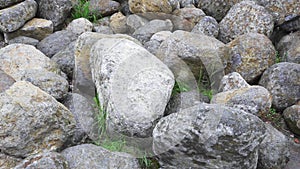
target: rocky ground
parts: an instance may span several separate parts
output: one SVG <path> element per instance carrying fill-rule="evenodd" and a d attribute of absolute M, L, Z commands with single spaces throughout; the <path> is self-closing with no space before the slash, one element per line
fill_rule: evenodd
<path fill-rule="evenodd" d="M 218 168 L 281 169 L 300 169 L 300 3 L 296 0 L 276 0 L 272 1 L 240 0 L 148 0 L 0 0 L 0 168 L 41 168 L 50 169 L 122 168 L 126 169 L 143 168 L 187 168 L 214 169 Z"/>

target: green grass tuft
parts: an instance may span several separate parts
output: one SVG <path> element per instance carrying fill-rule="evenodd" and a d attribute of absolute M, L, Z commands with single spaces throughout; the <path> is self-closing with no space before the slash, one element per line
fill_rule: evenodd
<path fill-rule="evenodd" d="M 90 6 L 90 2 L 87 0 L 78 0 L 76 5 L 73 7 L 71 15 L 73 19 L 84 18 L 85 18 L 92 22 L 96 22 L 99 18 L 94 14 L 93 13 L 95 12 L 90 11 L 89 6 Z"/>

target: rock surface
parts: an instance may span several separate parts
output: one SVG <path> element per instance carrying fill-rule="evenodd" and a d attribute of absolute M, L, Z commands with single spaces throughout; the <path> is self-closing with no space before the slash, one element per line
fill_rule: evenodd
<path fill-rule="evenodd" d="M 35 16 L 37 9 L 37 2 L 36 4 L 35 0 L 25 0 L 25 1 L 13 6 L 0 10 L 0 32 L 12 32 L 18 29 L 24 25 L 26 21 L 30 20 L 31 19 Z"/>
<path fill-rule="evenodd" d="M 218 23 L 214 18 L 209 16 L 205 16 L 197 23 L 191 32 L 196 33 L 203 33 L 208 36 L 212 36 L 216 38 L 218 37 L 219 31 L 219 27 Z"/>
<path fill-rule="evenodd" d="M 274 65 L 267 69 L 263 74 L 259 82 L 259 84 L 263 86 L 269 91 L 271 95 L 273 100 L 272 102 L 272 106 L 277 109 L 279 110 L 283 110 L 288 107 L 291 106 L 297 102 L 300 98 L 300 65 L 295 63 L 282 62 Z"/>
<path fill-rule="evenodd" d="M 172 114 L 160 120 L 153 132 L 153 148 L 155 153 L 158 157 L 162 167 L 171 168 L 198 168 L 202 169 L 213 168 L 247 168 L 255 169 L 256 167 L 258 155 L 258 147 L 265 135 L 266 130 L 263 122 L 256 117 L 241 110 L 229 108 L 217 105 L 200 104 L 184 110 L 178 113 Z"/>
<path fill-rule="evenodd" d="M 94 15 L 102 17 L 105 16 L 112 14 L 116 12 L 120 9 L 120 3 L 112 0 L 90 0 L 90 4 L 89 8 L 92 12 Z"/>
<path fill-rule="evenodd" d="M 227 68 L 229 72 L 236 72 L 240 73 L 243 78 L 249 83 L 253 83 L 257 82 L 259 78 L 264 71 L 275 63 L 276 55 L 276 51 L 271 41 L 264 35 L 256 33 L 247 33 L 238 37 L 226 45 L 231 48 L 231 59 L 228 64 L 230 65 Z"/>
<path fill-rule="evenodd" d="M 6 169 L 15 167 L 18 163 L 22 161 L 22 159 L 20 158 L 16 158 L 12 156 L 10 156 L 0 153 L 0 164 L 1 168 Z"/>
<path fill-rule="evenodd" d="M 0 93 L 4 92 L 7 88 L 8 89 L 11 85 L 13 85 L 14 82 L 15 84 L 15 80 L 10 76 L 0 69 Z"/>
<path fill-rule="evenodd" d="M 250 87 L 250 86 L 243 78 L 240 74 L 236 72 L 232 72 L 232 73 L 226 75 L 222 78 L 219 90 L 219 92 L 224 92 L 228 91 L 242 88 L 246 87 Z"/>
<path fill-rule="evenodd" d="M 61 154 L 53 152 L 45 152 L 47 153 L 43 153 L 32 156 L 30 156 L 25 159 L 16 166 L 15 167 L 14 169 L 28 169 L 33 168 L 54 169 L 69 169 L 68 164 L 65 159 Z"/>
<path fill-rule="evenodd" d="M 19 43 L 24 44 L 31 45 L 35 47 L 36 47 L 39 42 L 39 40 L 32 38 L 24 36 L 19 36 L 17 37 L 12 39 L 8 41 L 9 46 L 11 44 Z"/>
<path fill-rule="evenodd" d="M 259 5 L 252 1 L 243 1 L 241 2 L 236 4 L 230 9 L 226 15 L 219 24 L 220 28 L 219 34 L 219 38 L 222 42 L 227 43 L 229 42 L 238 36 L 243 34 L 252 32 L 253 33 L 259 33 L 264 34 L 269 37 L 273 31 L 274 23 L 272 15 L 263 7 Z"/>
<path fill-rule="evenodd" d="M 111 168 L 111 169 L 115 168 L 130 169 L 139 169 L 140 167 L 138 163 L 137 159 L 136 159 L 130 155 L 125 153 L 114 153 L 107 150 L 101 147 L 91 144 L 84 144 L 72 147 L 63 150 L 61 154 L 65 157 L 68 163 L 70 168 L 75 169 L 85 168 L 106 169 Z"/>
<path fill-rule="evenodd" d="M 168 2 L 171 0 L 130 0 L 128 1 L 129 5 L 129 8 L 132 13 L 141 13 L 152 12 L 156 12 L 171 13 L 173 9 L 172 10 L 172 5 Z"/>
<path fill-rule="evenodd" d="M 91 32 L 93 28 L 93 24 L 88 20 L 84 18 L 77 18 L 79 19 L 75 19 L 70 23 L 69 23 L 66 29 L 67 30 L 72 32 L 76 35 L 78 36 L 85 32 Z"/>
<path fill-rule="evenodd" d="M 7 7 L 8 7 L 24 0 L 1 0 L 0 3 L 0 9 Z"/>
<path fill-rule="evenodd" d="M 67 139 L 73 134 L 75 125 L 75 120 L 71 112 L 61 104 L 59 103 L 52 97 L 30 83 L 24 81 L 20 81 L 15 83 L 7 90 L 3 93 L 0 94 L 0 116 L 2 129 L 1 131 L 3 139 L 0 140 L 0 148 L 3 153 L 17 157 L 27 157 L 32 154 L 47 151 L 54 151 L 60 149 Z"/>
<path fill-rule="evenodd" d="M 291 130 L 294 133 L 300 135 L 300 104 L 296 105 L 294 105 L 285 109 L 283 113 L 283 116 L 285 120 L 286 121 L 288 126 Z"/>
<path fill-rule="evenodd" d="M 145 49 L 130 40 L 111 37 L 113 38 L 104 38 L 95 43 L 91 50 L 91 68 L 93 77 L 98 93 L 99 100 L 101 104 L 105 109 L 107 113 L 107 125 L 109 130 L 124 134 L 128 136 L 147 137 L 151 136 L 154 126 L 159 118 L 163 116 L 165 107 L 170 97 L 174 82 L 174 78 L 172 72 L 159 60 Z"/>
<path fill-rule="evenodd" d="M 287 62 L 291 62 L 295 63 L 300 64 L 300 31 L 299 31 L 292 33 L 283 37 L 276 46 L 279 53 L 279 54 L 281 61 Z"/>

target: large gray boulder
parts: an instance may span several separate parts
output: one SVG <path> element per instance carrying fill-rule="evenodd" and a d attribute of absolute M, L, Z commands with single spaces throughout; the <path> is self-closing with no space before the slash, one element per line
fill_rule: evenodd
<path fill-rule="evenodd" d="M 286 136 L 269 124 L 265 124 L 267 130 L 266 133 L 267 135 L 259 146 L 259 157 L 258 164 L 257 168 L 262 169 L 283 169 L 286 165 L 288 161 L 289 157 L 289 141 Z"/>
<path fill-rule="evenodd" d="M 224 92 L 228 91 L 242 88 L 246 87 L 250 87 L 250 86 L 243 78 L 240 74 L 236 72 L 232 72 L 224 76 L 221 81 L 220 85 L 219 92 Z"/>
<path fill-rule="evenodd" d="M 15 167 L 18 163 L 22 161 L 22 159 L 20 158 L 18 158 L 4 154 L 0 153 L 0 164 L 1 168 L 5 169 L 9 169 Z"/>
<path fill-rule="evenodd" d="M 209 16 L 205 16 L 197 23 L 191 32 L 196 33 L 203 33 L 208 36 L 211 36 L 217 38 L 219 33 L 219 25 L 218 23 L 213 17 Z"/>
<path fill-rule="evenodd" d="M 36 169 L 40 168 L 47 169 L 69 169 L 68 164 L 66 160 L 61 154 L 54 152 L 48 152 L 44 153 L 41 153 L 36 155 L 30 156 L 25 159 L 16 166 L 15 165 L 14 169 Z"/>
<path fill-rule="evenodd" d="M 75 147 L 70 147 L 62 151 L 61 153 L 65 158 L 69 164 L 69 168 L 74 169 L 112 169 L 116 168 L 129 169 L 139 169 L 140 167 L 137 159 L 130 155 L 125 153 L 115 152 L 111 152 L 99 146 L 98 146 L 91 144 L 81 144 L 83 145 L 73 146 Z"/>
<path fill-rule="evenodd" d="M 61 77 L 64 75 L 58 67 L 56 63 L 52 61 L 42 53 L 34 47 L 30 45 L 18 44 L 13 44 L 0 49 L 0 57 L 1 63 L 0 68 L 6 73 L 12 77 L 17 81 L 23 80 L 31 82 L 57 99 L 62 99 L 68 90 L 68 83 L 65 78 Z"/>
<path fill-rule="evenodd" d="M 116 12 L 120 9 L 120 3 L 112 0 L 90 0 L 90 4 L 89 8 L 92 13 L 93 14 L 97 16 L 103 17 L 104 16 L 110 15 Z"/>
<path fill-rule="evenodd" d="M 291 62 L 295 63 L 300 64 L 300 31 L 296 31 L 298 32 L 289 33 L 291 34 L 285 36 L 280 40 L 276 46 L 277 50 L 278 50 L 281 61 L 287 62 Z"/>
<path fill-rule="evenodd" d="M 98 96 L 102 107 L 104 107 L 107 113 L 107 125 L 109 130 L 124 134 L 128 136 L 149 137 L 156 123 L 163 115 L 167 103 L 170 97 L 174 82 L 174 76 L 167 66 L 141 46 L 127 39 L 115 38 L 102 38 L 95 43 L 92 48 L 90 54 L 91 68 L 94 81 L 98 92 Z"/>
<path fill-rule="evenodd" d="M 258 147 L 264 138 L 266 130 L 264 124 L 260 119 L 253 115 L 246 113 L 242 110 L 230 108 L 218 105 L 201 104 L 182 110 L 181 112 L 172 114 L 161 119 L 153 131 L 153 149 L 159 160 L 162 167 L 169 168 L 197 168 L 201 169 L 216 168 L 239 168 L 256 169 L 258 156 Z"/>
<path fill-rule="evenodd" d="M 73 135 L 75 124 L 75 120 L 71 112 L 64 106 L 58 102 L 51 96 L 41 90 L 37 87 L 28 82 L 22 81 L 18 81 L 3 93 L 0 94 L 0 121 L 2 137 L 0 141 L 0 150 L 5 154 L 18 157 L 28 157 L 29 155 L 45 151 L 54 151 L 60 149 L 69 137 Z"/>
<path fill-rule="evenodd" d="M 26 0 L 23 2 L 19 3 L 16 5 L 0 10 L 0 32 L 12 32 L 18 29 L 24 25 L 26 21 L 30 20 L 31 19 L 35 16 L 37 9 L 37 4 L 35 0 Z"/>
<path fill-rule="evenodd" d="M 252 32 L 253 33 L 259 33 L 264 34 L 269 37 L 273 31 L 274 23 L 272 15 L 263 7 L 259 5 L 252 1 L 243 1 L 241 2 L 236 4 L 230 9 L 226 15 L 219 24 L 220 28 L 219 33 L 219 38 L 222 42 L 227 43 L 229 42 L 238 36 L 243 34 Z"/>
<path fill-rule="evenodd" d="M 7 7 L 8 7 L 24 0 L 1 0 L 0 3 L 0 9 Z"/>
<path fill-rule="evenodd" d="M 259 84 L 266 88 L 270 93 L 272 97 L 272 106 L 277 109 L 282 111 L 283 110 L 288 107 L 294 105 L 300 98 L 300 65 L 295 63 L 282 62 L 277 64 L 276 64 L 267 69 L 263 74 L 259 82 Z"/>
<path fill-rule="evenodd" d="M 238 36 L 233 40 L 226 45 L 231 49 L 231 59 L 228 64 L 227 68 L 229 72 L 238 72 L 246 81 L 250 83 L 254 83 L 258 81 L 260 76 L 266 69 L 275 64 L 276 56 L 276 51 L 272 43 L 268 38 L 268 37 L 262 34 L 256 33 L 246 33 L 246 34 Z"/>
<path fill-rule="evenodd" d="M 283 116 L 288 126 L 293 133 L 300 135 L 300 103 L 299 101 L 298 105 L 294 105 L 285 109 L 283 113 Z"/>
<path fill-rule="evenodd" d="M 56 30 L 62 27 L 65 21 L 70 14 L 72 6 L 72 0 L 36 0 L 38 4 L 38 9 L 37 16 L 45 19 L 50 20 L 53 22 L 54 29 Z"/>
<path fill-rule="evenodd" d="M 66 29 L 67 30 L 68 30 L 79 36 L 80 35 L 85 32 L 91 32 L 93 28 L 93 24 L 88 20 L 85 18 L 80 18 L 76 19 L 72 20 L 73 21 L 69 23 Z"/>
<path fill-rule="evenodd" d="M 0 68 L 0 93 L 4 92 L 4 91 L 10 87 L 10 86 L 14 84 L 12 83 L 15 83 L 15 81 L 12 77 L 7 74 L 2 70 Z"/>

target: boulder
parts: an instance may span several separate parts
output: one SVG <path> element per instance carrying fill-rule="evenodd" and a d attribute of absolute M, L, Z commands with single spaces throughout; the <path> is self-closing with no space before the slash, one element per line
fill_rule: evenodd
<path fill-rule="evenodd" d="M 39 41 L 43 39 L 49 35 L 53 33 L 53 22 L 45 19 L 38 18 L 34 18 L 29 21 L 22 27 L 16 31 L 10 33 L 6 33 L 4 34 L 5 36 L 6 41 L 7 41 L 19 36 L 24 36 L 33 38 L 39 40 Z"/>
<path fill-rule="evenodd" d="M 144 25 L 149 22 L 148 20 L 135 14 L 131 14 L 133 15 L 129 15 L 126 19 L 126 24 L 129 30 L 129 31 L 131 34 L 135 32 L 136 30 Z"/>
<path fill-rule="evenodd" d="M 171 13 L 173 10 L 171 3 L 169 1 L 171 0 L 130 0 L 128 1 L 129 5 L 129 8 L 132 13 L 141 13 L 152 12 L 156 12 Z"/>
<path fill-rule="evenodd" d="M 0 9 L 7 7 L 8 7 L 15 4 L 20 2 L 24 0 L 1 0 L 0 3 Z"/>
<path fill-rule="evenodd" d="M 69 169 L 68 164 L 65 159 L 61 154 L 54 152 L 47 152 L 45 153 L 41 153 L 36 155 L 30 156 L 25 159 L 16 166 L 15 167 L 14 169 L 40 168 L 47 169 Z"/>
<path fill-rule="evenodd" d="M 204 16 L 195 26 L 191 32 L 196 33 L 203 33 L 208 36 L 211 36 L 217 38 L 217 37 L 219 33 L 219 25 L 217 21 L 212 17 L 210 16 Z"/>
<path fill-rule="evenodd" d="M 61 50 L 63 49 L 72 42 L 76 40 L 78 36 L 72 32 L 67 30 L 63 30 L 61 31 L 57 31 L 52 34 L 48 36 L 38 43 L 37 48 L 38 49 L 42 52 L 48 57 L 51 58 L 57 53 Z"/>
<path fill-rule="evenodd" d="M 151 53 L 155 55 L 157 54 L 160 44 L 169 37 L 172 33 L 173 32 L 167 31 L 162 31 L 155 33 L 150 39 L 149 41 L 144 43 L 144 47 Z"/>
<path fill-rule="evenodd" d="M 157 58 L 142 47 L 130 40 L 118 38 L 103 38 L 94 44 L 90 52 L 91 56 L 90 60 L 93 78 L 98 92 L 98 97 L 101 105 L 107 113 L 107 117 L 106 121 L 108 128 L 108 130 L 124 134 L 128 136 L 147 137 L 151 136 L 154 127 L 156 123 L 163 115 L 165 108 L 170 97 L 174 82 L 174 78 L 172 72 Z"/>
<path fill-rule="evenodd" d="M 260 119 L 253 115 L 246 113 L 242 110 L 230 108 L 218 105 L 208 104 L 198 104 L 198 105 L 182 110 L 181 112 L 172 114 L 161 119 L 153 131 L 153 149 L 162 168 L 197 168 L 201 169 L 214 168 L 239 168 L 256 169 L 257 163 L 259 146 L 264 138 L 266 133 L 266 129 L 264 124 Z"/>
<path fill-rule="evenodd" d="M 17 157 L 28 157 L 29 155 L 45 151 L 54 151 L 60 149 L 69 137 L 73 135 L 75 124 L 75 120 L 71 112 L 64 106 L 56 101 L 53 97 L 42 91 L 42 90 L 28 82 L 22 81 L 18 81 L 3 93 L 0 94 L 0 122 L 2 127 L 1 131 L 3 139 L 0 140 L 0 146 L 1 152 L 5 153 L 5 154 Z"/>
<path fill-rule="evenodd" d="M 163 31 L 172 31 L 173 29 L 173 25 L 171 21 L 169 20 L 152 20 L 139 28 L 133 33 L 133 37 L 140 41 L 140 42 L 144 44 L 145 42 L 149 41 L 152 35 L 158 32 Z"/>
<path fill-rule="evenodd" d="M 85 32 L 91 32 L 93 28 L 93 24 L 88 20 L 85 18 L 80 18 L 72 20 L 72 22 L 68 24 L 67 28 L 65 29 L 72 32 L 76 35 L 78 36 Z"/>
<path fill-rule="evenodd" d="M 120 12 L 114 14 L 110 17 L 110 21 L 109 25 L 113 31 L 114 33 L 125 34 L 128 32 L 128 27 L 126 23 L 126 16 L 125 16 Z"/>
<path fill-rule="evenodd" d="M 118 12 L 118 11 L 120 8 L 120 3 L 112 0 L 89 0 L 90 4 L 89 8 L 92 13 L 93 14 L 97 16 L 101 17 L 113 14 L 113 13 Z"/>
<path fill-rule="evenodd" d="M 0 32 L 12 32 L 18 29 L 24 25 L 26 21 L 30 20 L 31 19 L 35 16 L 37 9 L 37 4 L 35 0 L 26 0 L 22 2 L 10 7 L 0 10 Z"/>
<path fill-rule="evenodd" d="M 35 47 L 36 47 L 39 42 L 39 40 L 32 38 L 24 36 L 19 36 L 17 37 L 12 39 L 8 41 L 9 46 L 11 44 L 19 43 L 24 44 L 31 45 Z"/>
<path fill-rule="evenodd" d="M 130 155 L 125 153 L 115 152 L 111 152 L 99 146 L 98 146 L 91 144 L 84 144 L 76 146 L 67 148 L 61 152 L 62 156 L 64 156 L 68 163 L 70 169 L 90 168 L 90 169 L 94 168 L 95 169 L 112 169 L 116 168 L 129 169 L 139 169 L 140 167 L 137 159 Z"/>
<path fill-rule="evenodd" d="M 246 33 L 248 34 L 241 35 L 226 45 L 231 49 L 231 59 L 228 63 L 228 67 L 227 68 L 228 72 L 237 72 L 248 82 L 253 84 L 257 83 L 257 82 L 264 71 L 275 63 L 276 57 L 276 51 L 271 41 L 265 35 L 257 33 Z"/>
<path fill-rule="evenodd" d="M 184 7 L 186 8 L 181 8 L 174 11 L 173 12 L 174 15 L 181 16 L 185 19 L 193 23 L 193 24 L 197 24 L 205 15 L 206 17 L 206 15 L 201 9 L 193 7 Z"/>
<path fill-rule="evenodd" d="M 229 90 L 224 92 L 219 93 L 213 96 L 211 103 L 216 104 L 220 104 L 235 108 L 238 108 L 255 115 L 264 114 L 268 113 L 271 107 L 272 99 L 270 94 L 268 90 L 263 87 L 259 86 L 249 86 L 251 87 L 246 87 L 233 90 Z"/>
<path fill-rule="evenodd" d="M 72 0 L 37 0 L 38 6 L 38 11 L 37 16 L 45 19 L 50 20 L 53 22 L 54 30 L 56 30 L 60 29 L 67 18 L 70 14 L 72 6 Z"/>
<path fill-rule="evenodd" d="M 270 93 L 272 97 L 272 106 L 276 109 L 280 111 L 282 111 L 286 108 L 295 104 L 300 98 L 300 65 L 295 63 L 282 62 L 277 64 L 276 64 L 267 69 L 263 74 L 259 82 L 259 84 L 267 89 Z"/>
<path fill-rule="evenodd" d="M 296 105 L 294 105 L 285 109 L 283 113 L 283 116 L 288 126 L 293 133 L 300 135 L 300 104 Z"/>
<path fill-rule="evenodd" d="M 286 136 L 269 124 L 265 124 L 267 130 L 266 131 L 266 136 L 262 142 L 259 146 L 259 151 L 258 164 L 257 168 L 262 169 L 283 169 L 286 165 L 288 161 L 289 157 L 289 141 Z"/>
<path fill-rule="evenodd" d="M 240 74 L 236 72 L 232 72 L 232 73 L 226 75 L 222 78 L 219 90 L 219 92 L 224 92 L 228 91 L 242 88 L 246 87 L 250 87 L 250 86 L 243 78 Z"/>
<path fill-rule="evenodd" d="M 277 49 L 279 53 L 278 53 L 280 57 L 280 60 L 286 62 L 291 62 L 295 63 L 300 64 L 300 31 L 296 31 L 298 32 L 290 33 L 290 34 L 283 37 L 276 46 Z"/>
<path fill-rule="evenodd" d="M 5 154 L 0 153 L 0 164 L 1 168 L 6 169 L 7 167 L 7 169 L 15 167 L 18 163 L 22 161 L 22 159 L 21 158 L 17 158 L 12 156 L 9 156 Z"/>
<path fill-rule="evenodd" d="M 269 37 L 273 31 L 274 23 L 272 15 L 263 7 L 259 5 L 252 1 L 243 1 L 241 2 L 236 4 L 230 9 L 226 15 L 219 24 L 220 28 L 219 33 L 219 38 L 222 42 L 227 43 L 234 39 L 238 36 L 243 34 L 252 32 L 253 33 L 257 33 L 264 34 Z"/>

